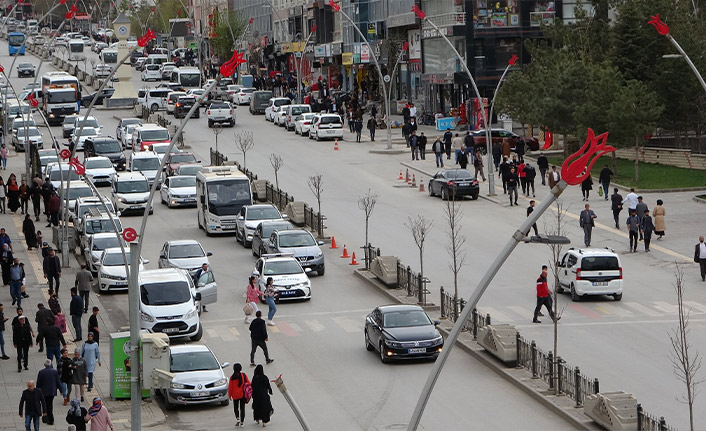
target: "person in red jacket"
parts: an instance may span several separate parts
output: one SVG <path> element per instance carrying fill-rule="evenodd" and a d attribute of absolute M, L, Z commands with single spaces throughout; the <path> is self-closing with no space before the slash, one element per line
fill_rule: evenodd
<path fill-rule="evenodd" d="M 520 162 L 517 168 L 517 173 L 520 181 L 522 192 L 522 193 L 526 195 L 527 183 L 526 178 L 527 174 L 525 171 L 525 166 L 526 166 L 524 162 Z"/>
<path fill-rule="evenodd" d="M 249 379 L 245 373 L 242 373 L 242 367 L 240 363 L 236 363 L 233 367 L 234 370 L 229 382 L 228 391 L 229 399 L 233 400 L 234 411 L 236 419 L 235 427 L 244 427 L 245 409 L 245 404 L 250 400 L 246 398 L 245 389 L 244 391 L 246 385 L 250 385 Z"/>
<path fill-rule="evenodd" d="M 557 321 L 561 318 L 555 318 L 555 316 L 552 305 L 552 299 L 548 288 L 547 277 L 548 269 L 546 265 L 543 265 L 541 274 L 537 280 L 536 284 L 537 298 L 536 307 L 534 311 L 533 323 L 541 323 L 537 316 L 543 316 L 540 311 L 543 305 L 546 307 L 552 320 Z"/>

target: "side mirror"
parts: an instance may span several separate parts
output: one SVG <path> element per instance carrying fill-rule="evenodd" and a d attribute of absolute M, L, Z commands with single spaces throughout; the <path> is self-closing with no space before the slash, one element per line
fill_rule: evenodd
<path fill-rule="evenodd" d="M 209 257 L 213 255 L 213 253 L 209 251 L 209 252 L 206 253 L 206 256 Z"/>
<path fill-rule="evenodd" d="M 319 246 L 324 245 L 324 241 L 318 241 L 317 243 Z"/>
<path fill-rule="evenodd" d="M 280 215 L 283 217 L 281 218 L 285 220 L 288 219 L 288 216 L 289 215 L 285 214 Z"/>
<path fill-rule="evenodd" d="M 221 364 L 221 368 L 227 368 L 231 365 L 230 364 L 229 362 L 225 362 Z"/>
<path fill-rule="evenodd" d="M 442 322 L 439 320 L 434 320 L 433 322 L 435 326 L 437 326 Z"/>
<path fill-rule="evenodd" d="M 241 215 L 239 215 L 238 218 L 238 220 L 242 221 L 243 219 L 244 221 L 244 217 Z"/>
<path fill-rule="evenodd" d="M 201 299 L 201 293 L 199 292 L 198 291 L 195 295 L 195 300 L 197 301 L 201 301 L 202 297 Z"/>
<path fill-rule="evenodd" d="M 166 259 L 166 255 L 164 253 L 160 253 L 160 258 L 165 259 Z"/>
<path fill-rule="evenodd" d="M 151 262 L 147 259 L 143 259 L 143 264 L 145 264 L 145 265 L 150 263 Z"/>
<path fill-rule="evenodd" d="M 260 276 L 260 275 L 259 271 L 255 270 L 253 270 L 251 274 L 251 275 L 256 277 L 259 278 Z"/>

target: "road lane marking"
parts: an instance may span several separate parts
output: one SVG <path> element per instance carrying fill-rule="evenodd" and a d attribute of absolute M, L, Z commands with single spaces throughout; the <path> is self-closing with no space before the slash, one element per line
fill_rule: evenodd
<path fill-rule="evenodd" d="M 235 337 L 239 337 L 240 335 L 238 330 L 234 327 L 228 327 L 229 331 L 235 335 Z"/>
<path fill-rule="evenodd" d="M 326 316 L 346 314 L 354 313 L 355 314 L 364 313 L 363 316 L 368 316 L 366 315 L 372 311 L 371 307 L 366 309 L 348 310 L 329 311 L 321 312 L 313 312 L 307 313 L 307 316 Z M 230 318 L 209 320 L 210 323 L 214 323 L 225 324 L 235 322 L 237 321 L 242 322 L 243 320 L 241 316 L 236 318 Z M 290 315 L 277 313 L 278 318 L 300 318 L 303 317 L 299 314 L 292 314 Z"/>
<path fill-rule="evenodd" d="M 603 318 L 603 316 L 593 311 L 587 307 L 577 304 L 572 303 L 568 303 L 567 308 L 577 312 L 581 314 L 590 318 L 597 319 Z"/>
<path fill-rule="evenodd" d="M 631 308 L 639 313 L 652 317 L 663 317 L 663 314 L 658 313 L 647 307 L 641 304 L 634 302 L 626 302 L 628 301 L 622 303 L 627 307 Z"/>
<path fill-rule="evenodd" d="M 208 328 L 210 329 L 206 329 L 206 331 L 209 336 L 209 338 L 218 338 L 219 336 L 218 332 L 214 329 Z"/>
<path fill-rule="evenodd" d="M 234 341 L 238 338 L 230 331 L 230 327 L 224 326 L 216 326 L 215 328 L 217 332 L 222 340 L 227 342 L 230 341 Z"/>
<path fill-rule="evenodd" d="M 525 318 L 530 315 L 532 311 L 531 309 L 527 307 L 517 306 L 507 306 L 508 309 L 514 312 L 523 318 Z"/>
<path fill-rule="evenodd" d="M 653 301 L 654 307 L 655 308 L 661 311 L 665 314 L 678 314 L 678 307 L 676 304 L 672 304 L 667 302 L 659 301 Z"/>
<path fill-rule="evenodd" d="M 280 329 L 276 326 L 269 326 L 269 328 L 272 332 L 277 333 L 281 333 Z"/>
<path fill-rule="evenodd" d="M 619 325 L 634 325 L 657 324 L 677 324 L 679 320 L 675 319 L 648 320 L 628 321 L 630 320 L 623 321 L 609 320 L 576 322 L 576 323 L 568 322 L 562 319 L 559 324 L 561 326 L 578 327 L 587 326 L 585 327 L 594 326 Z M 697 326 L 702 325 L 706 326 L 706 319 L 692 319 L 689 321 Z M 515 325 L 518 329 L 526 328 L 539 328 L 542 326 L 526 324 L 521 325 Z M 547 325 L 546 328 L 553 328 L 553 325 Z"/>
<path fill-rule="evenodd" d="M 287 336 L 294 337 L 301 335 L 289 324 L 290 323 L 280 321 L 277 323 L 277 327 L 282 334 Z"/>
<path fill-rule="evenodd" d="M 320 320 L 305 320 L 305 324 L 314 332 L 321 332 L 325 330 L 325 326 L 318 321 Z"/>
<path fill-rule="evenodd" d="M 690 306 L 692 309 L 692 313 L 697 314 L 701 314 L 706 313 L 706 305 L 704 305 L 694 301 L 684 301 L 684 304 Z"/>
<path fill-rule="evenodd" d="M 349 333 L 356 333 L 362 331 L 362 326 L 360 321 L 360 323 L 346 317 L 335 316 L 331 318 L 345 331 Z"/>
<path fill-rule="evenodd" d="M 605 314 L 610 315 L 622 317 L 634 317 L 634 313 L 624 307 L 621 307 L 615 304 L 609 303 L 603 303 L 599 306 L 596 306 L 596 310 L 597 309 Z"/>

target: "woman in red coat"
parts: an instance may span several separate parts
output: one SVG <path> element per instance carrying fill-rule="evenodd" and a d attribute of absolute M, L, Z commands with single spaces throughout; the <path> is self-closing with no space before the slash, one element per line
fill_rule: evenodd
<path fill-rule="evenodd" d="M 250 385 L 249 379 L 245 373 L 242 373 L 242 368 L 241 364 L 237 363 L 233 365 L 234 370 L 229 382 L 228 391 L 229 399 L 233 400 L 234 411 L 236 419 L 236 426 L 244 427 L 245 409 L 246 399 L 244 388 L 246 384 Z"/>
<path fill-rule="evenodd" d="M 527 182 L 527 177 L 526 179 L 527 173 L 525 172 L 525 168 L 526 164 L 522 162 L 518 165 L 517 172 L 520 182 L 523 194 L 526 194 Z"/>

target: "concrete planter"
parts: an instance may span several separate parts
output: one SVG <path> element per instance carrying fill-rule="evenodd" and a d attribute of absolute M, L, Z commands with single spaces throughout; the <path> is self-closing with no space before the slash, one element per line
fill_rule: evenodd
<path fill-rule="evenodd" d="M 85 81 L 87 85 L 91 85 L 93 84 L 94 78 L 92 75 L 86 74 L 85 79 Z"/>

